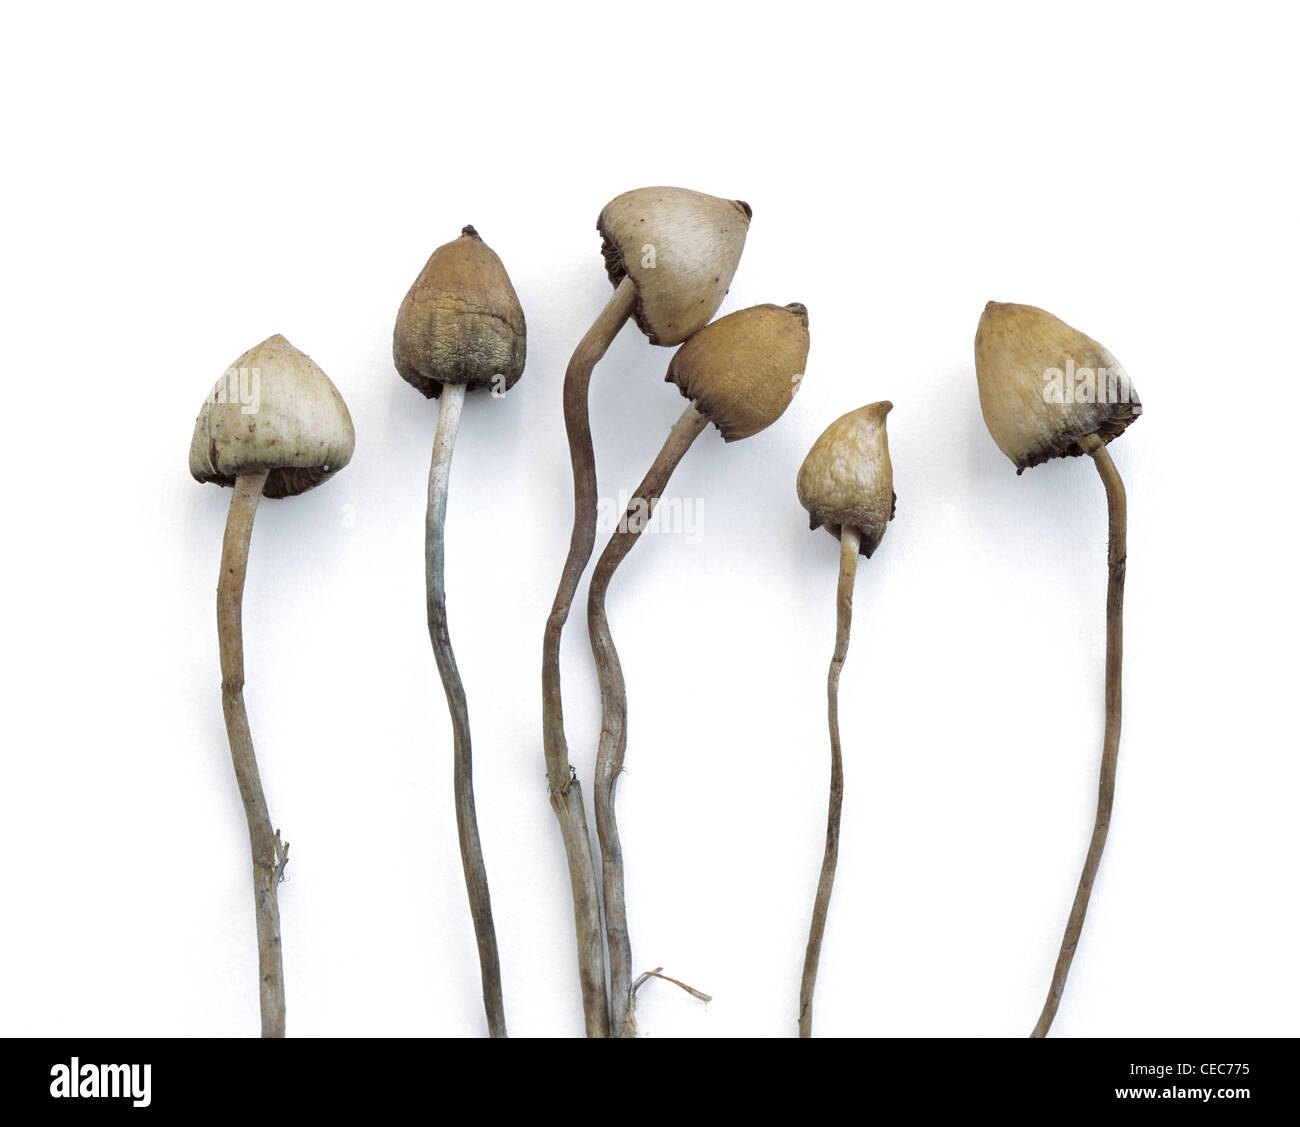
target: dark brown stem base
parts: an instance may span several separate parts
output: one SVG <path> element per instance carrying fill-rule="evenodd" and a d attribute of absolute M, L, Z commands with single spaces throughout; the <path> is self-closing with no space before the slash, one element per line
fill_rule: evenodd
<path fill-rule="evenodd" d="M 847 655 L 852 616 L 852 597 L 860 544 L 860 530 L 846 526 L 841 529 L 841 554 L 837 595 L 837 624 L 835 644 L 827 679 L 828 714 L 831 754 L 829 802 L 824 857 L 815 899 L 800 991 L 799 1034 L 802 1039 L 812 1036 L 813 998 L 821 950 L 838 859 L 843 789 L 843 774 L 838 709 L 838 696 L 840 675 Z"/>
<path fill-rule="evenodd" d="M 1080 443 L 1093 458 L 1106 491 L 1109 523 L 1105 693 L 1106 721 L 1095 824 L 1086 858 L 1043 1010 L 1031 1034 L 1035 1038 L 1046 1037 L 1060 1004 L 1072 961 L 1079 942 L 1093 886 L 1101 860 L 1109 828 L 1114 797 L 1121 724 L 1121 683 L 1123 640 L 1123 600 L 1126 565 L 1126 497 L 1122 480 L 1105 447 L 1094 435 Z"/>
<path fill-rule="evenodd" d="M 218 632 L 222 678 L 222 702 L 234 770 L 247 820 L 252 855 L 258 952 L 261 1029 L 262 1037 L 283 1037 L 285 1033 L 285 994 L 277 890 L 287 859 L 288 846 L 273 829 L 257 766 L 243 694 L 242 597 L 246 576 L 248 549 L 257 506 L 268 476 L 267 470 L 240 474 L 236 480 L 224 536 L 217 600 Z"/>
<path fill-rule="evenodd" d="M 593 369 L 635 308 L 635 285 L 626 277 L 617 287 L 608 305 L 577 346 L 566 371 L 564 390 L 564 414 L 574 479 L 574 522 L 569 551 L 545 629 L 542 666 L 543 740 L 551 805 L 559 821 L 568 865 L 573 899 L 579 973 L 587 1036 L 609 1037 L 610 1023 L 598 887 L 580 783 L 569 763 L 561 694 L 560 639 L 582 574 L 594 548 L 598 502 L 594 454 L 588 410 L 588 393 Z"/>
<path fill-rule="evenodd" d="M 632 1001 L 631 949 L 627 926 L 622 853 L 614 807 L 614 791 L 625 757 L 627 699 L 621 668 L 604 607 L 609 583 L 619 563 L 627 555 L 648 522 L 674 468 L 709 421 L 692 405 L 682 414 L 640 486 L 623 519 L 594 568 L 588 596 L 588 628 L 601 689 L 602 723 L 596 762 L 595 805 L 597 830 L 601 851 L 606 935 L 610 969 L 611 1027 L 620 1037 L 635 1026 L 626 1021 Z"/>
<path fill-rule="evenodd" d="M 428 628 L 436 663 L 448 704 L 453 730 L 454 800 L 462 863 L 479 956 L 483 996 L 490 1036 L 506 1037 L 500 965 L 485 865 L 477 821 L 473 788 L 471 740 L 466 696 L 450 641 L 445 596 L 445 521 L 452 456 L 466 391 L 464 384 L 444 385 L 440 396 L 438 421 L 429 474 L 425 555 Z"/>

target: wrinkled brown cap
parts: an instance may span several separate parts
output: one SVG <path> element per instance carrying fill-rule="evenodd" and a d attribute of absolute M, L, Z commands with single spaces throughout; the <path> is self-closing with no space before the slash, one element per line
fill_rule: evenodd
<path fill-rule="evenodd" d="M 752 212 L 745 202 L 723 199 L 682 188 L 656 187 L 633 190 L 617 197 L 604 207 L 597 221 L 610 283 L 617 285 L 627 276 L 635 283 L 637 300 L 634 315 L 637 325 L 653 344 L 671 346 L 681 343 L 709 322 L 720 306 L 732 280 L 742 252 Z"/>
<path fill-rule="evenodd" d="M 772 304 L 758 305 L 727 315 L 699 330 L 674 354 L 666 377 L 717 426 L 727 442 L 749 437 L 775 422 L 789 405 L 803 377 L 809 346 L 808 315 L 805 306 L 795 303 L 783 307 Z"/>
<path fill-rule="evenodd" d="M 1118 361 L 1100 344 L 1044 310 L 1029 305 L 989 302 L 980 320 L 975 341 L 975 365 L 983 417 L 996 444 L 1016 465 L 1018 472 L 1053 458 L 1081 455 L 1080 438 L 1095 434 L 1106 444 L 1123 432 L 1141 413 L 1141 402 Z"/>
<path fill-rule="evenodd" d="M 196 480 L 232 487 L 239 473 L 269 468 L 264 496 L 278 499 L 307 491 L 328 479 L 351 460 L 355 439 L 353 424 L 344 401 L 326 374 L 307 356 L 279 335 L 272 336 L 239 357 L 215 386 L 196 421 L 189 458 L 190 471 Z"/>
<path fill-rule="evenodd" d="M 469 389 L 499 386 L 503 392 L 519 380 L 525 365 L 526 326 L 519 300 L 500 258 L 485 244 L 472 226 L 466 226 L 459 238 L 436 249 L 399 306 L 393 337 L 393 361 L 400 375 L 429 398 L 438 396 L 442 384 L 465 384 Z"/>
<path fill-rule="evenodd" d="M 844 526 L 860 530 L 860 554 L 869 558 L 883 538 L 888 521 L 894 518 L 896 501 L 886 430 L 886 418 L 893 404 L 884 400 L 849 412 L 832 423 L 814 443 L 797 476 L 797 491 L 800 502 L 810 512 L 810 528 L 824 527 L 838 539 Z"/>

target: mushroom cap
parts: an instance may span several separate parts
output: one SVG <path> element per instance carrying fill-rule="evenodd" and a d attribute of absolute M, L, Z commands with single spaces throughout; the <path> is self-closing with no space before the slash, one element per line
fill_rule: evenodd
<path fill-rule="evenodd" d="M 648 187 L 624 193 L 607 204 L 597 220 L 607 272 L 615 287 L 627 276 L 636 286 L 635 322 L 652 344 L 671 346 L 679 344 L 711 321 L 727 292 L 742 253 L 752 211 L 748 204 L 675 187 Z"/>
<path fill-rule="evenodd" d="M 197 417 L 190 452 L 190 471 L 196 480 L 232 487 L 238 474 L 252 470 L 270 469 L 263 495 L 275 499 L 302 493 L 328 479 L 350 461 L 356 440 L 352 421 L 341 395 L 320 367 L 280 335 L 274 335 L 241 355 L 215 386 Z"/>
<path fill-rule="evenodd" d="M 675 383 L 686 397 L 716 425 L 727 442 L 751 436 L 775 422 L 787 408 L 802 380 L 809 347 L 808 316 L 805 306 L 795 303 L 783 307 L 772 304 L 753 306 L 723 317 L 695 333 L 672 357 L 665 380 Z"/>
<path fill-rule="evenodd" d="M 464 227 L 460 237 L 434 251 L 400 305 L 393 334 L 393 360 L 400 375 L 429 398 L 437 397 L 443 384 L 466 384 L 470 389 L 495 386 L 504 379 L 504 392 L 515 384 L 524 370 L 526 347 L 526 324 L 519 300 L 501 260 L 471 226 Z"/>
<path fill-rule="evenodd" d="M 894 518 L 896 505 L 885 419 L 893 404 L 884 400 L 857 409 L 837 418 L 813 444 L 798 473 L 796 487 L 800 503 L 810 512 L 810 529 L 823 526 L 838 539 L 843 525 L 860 530 L 860 553 L 868 559 L 882 540 L 888 521 Z"/>
<path fill-rule="evenodd" d="M 1106 444 L 1125 430 L 1141 412 L 1141 404 L 1125 372 L 1111 353 L 1100 344 L 1044 310 L 1029 305 L 989 302 L 980 320 L 975 340 L 975 364 L 983 418 L 998 447 L 1015 463 L 1018 472 L 1056 457 L 1080 456 L 1080 439 L 1095 434 Z"/>

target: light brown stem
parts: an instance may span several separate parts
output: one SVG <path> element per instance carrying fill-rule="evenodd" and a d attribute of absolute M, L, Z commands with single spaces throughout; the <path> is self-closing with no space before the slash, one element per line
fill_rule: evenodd
<path fill-rule="evenodd" d="M 602 722 L 596 762 L 595 803 L 597 831 L 601 850 L 606 935 L 610 968 L 611 1027 L 621 1037 L 629 1026 L 626 1020 L 632 1000 L 631 953 L 627 924 L 622 853 L 614 807 L 614 793 L 626 750 L 626 723 L 627 701 L 623 676 L 605 612 L 605 598 L 612 575 L 647 524 L 674 468 L 709 420 L 692 405 L 682 414 L 630 503 L 625 516 L 595 566 L 588 593 L 588 627 L 601 690 Z"/>
<path fill-rule="evenodd" d="M 447 384 L 441 388 L 438 422 L 430 465 L 426 527 L 426 585 L 428 626 L 436 663 L 446 696 L 453 729 L 454 765 L 454 800 L 461 857 L 479 956 L 484 1004 L 491 1037 L 506 1037 L 499 958 L 485 865 L 478 829 L 473 789 L 471 739 L 466 697 L 450 640 L 446 607 L 444 569 L 446 551 L 444 530 L 452 456 L 466 391 L 464 384 Z"/>
<path fill-rule="evenodd" d="M 269 473 L 264 470 L 237 475 L 224 536 L 217 596 L 217 612 L 223 708 L 234 769 L 247 820 L 252 855 L 259 968 L 259 993 L 262 1037 L 283 1037 L 285 1032 L 285 997 L 277 891 L 289 849 L 273 829 L 257 766 L 243 694 L 242 597 L 245 582 L 249 541 L 258 504 Z"/>
<path fill-rule="evenodd" d="M 1079 941 L 1087 909 L 1108 833 L 1114 796 L 1121 725 L 1121 686 L 1123 635 L 1123 599 L 1126 565 L 1126 496 L 1121 478 L 1103 443 L 1095 436 L 1089 436 L 1080 442 L 1084 452 L 1092 456 L 1106 491 L 1109 523 L 1107 609 L 1106 613 L 1105 730 L 1095 824 L 1082 873 L 1067 924 L 1045 1005 L 1030 1037 L 1039 1038 L 1046 1036 L 1059 1006 L 1073 957 Z"/>
<path fill-rule="evenodd" d="M 569 551 L 545 629 L 542 668 L 543 740 L 551 804 L 560 824 L 571 879 L 579 971 L 587 1036 L 609 1037 L 610 1025 L 599 895 L 581 787 L 570 765 L 564 727 L 560 670 L 560 639 L 578 584 L 594 547 L 598 503 L 595 464 L 588 408 L 588 393 L 592 371 L 635 308 L 635 285 L 624 277 L 607 306 L 577 346 L 566 371 L 563 395 L 565 421 L 574 478 L 574 521 Z"/>
<path fill-rule="evenodd" d="M 829 801 L 824 857 L 815 899 L 801 986 L 799 1024 L 800 1038 L 809 1038 L 812 1034 L 813 996 L 838 856 L 843 790 L 843 774 L 838 709 L 838 695 L 840 674 L 847 655 L 852 616 L 852 598 L 861 537 L 858 529 L 844 526 L 841 531 L 841 552 L 837 596 L 837 622 L 835 643 L 827 680 L 828 714 L 831 754 Z"/>

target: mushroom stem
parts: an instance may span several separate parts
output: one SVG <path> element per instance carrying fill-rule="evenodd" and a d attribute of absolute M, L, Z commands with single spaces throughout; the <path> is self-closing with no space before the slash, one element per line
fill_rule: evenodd
<path fill-rule="evenodd" d="M 1102 441 L 1094 434 L 1079 440 L 1081 449 L 1092 456 L 1106 491 L 1108 510 L 1108 571 L 1105 692 L 1106 717 L 1096 816 L 1092 837 L 1045 1003 L 1031 1037 L 1042 1038 L 1048 1033 L 1059 1005 L 1083 924 L 1108 833 L 1114 797 L 1121 724 L 1121 686 L 1123 635 L 1123 599 L 1126 565 L 1126 535 L 1127 513 L 1125 490 L 1119 474 Z"/>
<path fill-rule="evenodd" d="M 465 384 L 445 384 L 441 389 L 438 421 L 429 473 L 425 553 L 428 628 L 438 670 L 445 691 L 453 730 L 454 752 L 454 799 L 461 858 L 479 954 L 484 1004 L 491 1037 L 506 1037 L 499 958 L 486 871 L 478 829 L 473 790 L 471 740 L 466 697 L 449 636 L 444 579 L 445 549 L 444 531 L 451 463 L 466 391 Z"/>
<path fill-rule="evenodd" d="M 594 547 L 598 501 L 594 454 L 588 410 L 588 393 L 592 371 L 635 308 L 636 286 L 625 277 L 616 288 L 611 300 L 576 347 L 566 372 L 563 396 L 565 421 L 574 478 L 574 521 L 569 551 L 545 629 L 542 668 L 544 748 L 551 804 L 560 823 L 571 880 L 580 978 L 587 1036 L 608 1037 L 610 1026 L 599 896 L 581 787 L 570 765 L 564 727 L 560 670 L 560 641 L 574 595 Z"/>
<path fill-rule="evenodd" d="M 627 699 L 622 672 L 605 611 L 605 598 L 612 575 L 647 525 L 672 472 L 709 420 L 691 403 L 677 421 L 594 568 L 588 595 L 588 627 L 601 690 L 602 718 L 596 765 L 595 804 L 597 830 L 601 851 L 606 934 L 610 968 L 611 1028 L 622 1037 L 633 1027 L 626 1021 L 632 1001 L 631 950 L 627 926 L 622 853 L 614 807 L 614 792 L 625 756 Z"/>
<path fill-rule="evenodd" d="M 838 856 L 843 790 L 843 776 L 838 707 L 839 679 L 847 654 L 852 616 L 852 600 L 861 536 L 859 529 L 843 526 L 841 530 L 841 553 L 837 595 L 837 623 L 834 649 L 827 676 L 828 719 L 831 751 L 831 766 L 828 814 L 824 857 L 815 899 L 800 992 L 799 1034 L 802 1039 L 812 1036 L 813 996 Z"/>
<path fill-rule="evenodd" d="M 235 774 L 246 816 L 252 853 L 258 949 L 261 1028 L 263 1037 L 283 1037 L 285 1032 L 285 999 L 277 889 L 287 858 L 288 846 L 273 829 L 255 757 L 243 692 L 242 597 L 246 574 L 248 550 L 255 514 L 270 471 L 262 470 L 240 473 L 236 479 L 224 536 L 217 599 L 217 611 L 223 709 Z"/>

